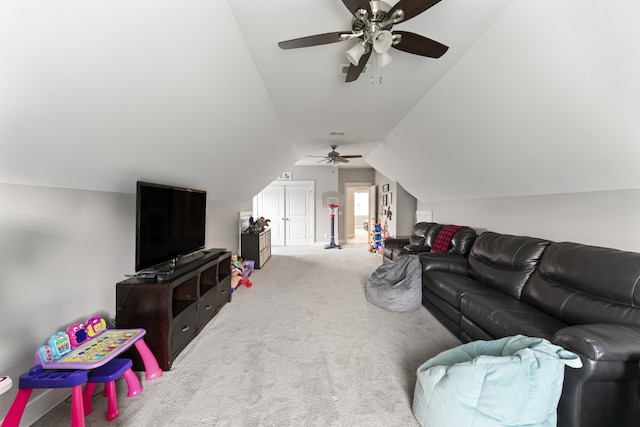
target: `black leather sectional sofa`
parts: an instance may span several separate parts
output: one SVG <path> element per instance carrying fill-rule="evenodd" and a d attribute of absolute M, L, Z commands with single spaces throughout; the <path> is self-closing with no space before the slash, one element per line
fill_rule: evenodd
<path fill-rule="evenodd" d="M 423 266 L 423 305 L 445 326 L 463 341 L 488 340 L 519 334 L 545 338 L 579 355 L 584 365 L 581 369 L 566 369 L 564 388 L 558 408 L 558 427 L 638 426 L 638 363 L 640 359 L 640 254 L 567 242 L 558 243 L 535 238 L 486 232 L 476 237 L 467 258 L 445 253 L 423 253 L 419 255 Z"/>
<path fill-rule="evenodd" d="M 446 225 L 430 222 L 420 222 L 415 224 L 409 237 L 405 238 L 388 238 L 383 241 L 383 262 L 387 263 L 395 261 L 400 256 L 406 254 L 418 254 L 427 252 L 431 252 L 431 249 L 437 237 Z M 470 250 L 476 235 L 476 231 L 468 226 L 459 230 L 451 237 L 450 246 L 447 253 L 460 255 L 466 257 Z"/>

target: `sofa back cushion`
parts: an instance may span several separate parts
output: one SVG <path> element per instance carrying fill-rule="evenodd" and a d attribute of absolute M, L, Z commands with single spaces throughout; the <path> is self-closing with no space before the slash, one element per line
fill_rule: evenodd
<path fill-rule="evenodd" d="M 616 323 L 640 326 L 640 253 L 627 252 L 614 249 L 564 242 L 551 244 L 544 253 L 537 270 L 530 278 L 523 291 L 522 300 L 571 325 L 591 323 Z"/>
<path fill-rule="evenodd" d="M 409 237 L 409 245 L 424 245 L 425 241 L 425 237 L 430 229 L 436 224 L 432 222 L 419 222 L 415 224 Z"/>
<path fill-rule="evenodd" d="M 456 231 L 451 237 L 448 248 L 440 252 L 443 252 L 466 256 L 468 255 L 476 236 L 476 232 L 472 228 L 464 226 Z M 432 250 L 434 249 L 434 244 L 443 233 L 442 232 L 450 225 L 436 224 L 430 228 L 426 236 L 424 245 Z M 456 228 L 461 226 L 452 226 Z"/>
<path fill-rule="evenodd" d="M 462 255 L 466 257 L 469 253 L 474 242 L 476 237 L 476 233 L 474 229 L 467 227 L 465 227 L 456 232 L 453 236 L 451 240 L 451 245 L 446 253 L 452 253 Z"/>
<path fill-rule="evenodd" d="M 444 228 L 445 224 L 434 224 L 428 231 L 425 237 L 424 245 L 430 248 L 432 247 L 440 231 Z"/>
<path fill-rule="evenodd" d="M 520 299 L 523 287 L 535 269 L 543 253 L 550 242 L 542 239 L 520 236 L 507 235 L 490 232 L 484 232 L 475 239 L 468 258 L 469 270 L 469 276 L 485 285 L 490 286 L 515 298 Z"/>

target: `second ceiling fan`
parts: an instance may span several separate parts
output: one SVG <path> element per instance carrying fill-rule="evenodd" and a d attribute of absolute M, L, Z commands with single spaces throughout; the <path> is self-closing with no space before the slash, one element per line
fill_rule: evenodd
<path fill-rule="evenodd" d="M 336 167 L 341 163 L 349 163 L 348 159 L 355 158 L 362 158 L 362 155 L 340 155 L 340 153 L 336 151 L 337 145 L 331 145 L 332 151 L 327 154 L 327 156 L 318 156 L 308 155 L 308 157 L 323 157 L 319 162 L 325 162 L 330 165 Z"/>
<path fill-rule="evenodd" d="M 434 58 L 440 58 L 449 48 L 438 42 L 414 33 L 405 31 L 391 31 L 394 25 L 412 18 L 416 16 L 438 3 L 441 0 L 400 0 L 392 7 L 384 1 L 352 0 L 341 0 L 353 16 L 351 30 L 319 34 L 280 42 L 278 44 L 280 48 L 285 49 L 299 48 L 357 39 L 358 43 L 346 52 L 347 57 L 351 63 L 347 72 L 346 82 L 351 82 L 356 80 L 362 72 L 373 51 L 376 55 L 380 67 L 385 65 L 392 59 L 387 51 L 390 47 L 413 54 Z"/>

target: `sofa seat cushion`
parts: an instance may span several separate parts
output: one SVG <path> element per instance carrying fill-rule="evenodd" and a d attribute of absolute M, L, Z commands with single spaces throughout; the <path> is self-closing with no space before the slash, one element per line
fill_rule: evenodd
<path fill-rule="evenodd" d="M 476 281 L 468 277 L 452 273 L 437 271 L 425 271 L 423 274 L 423 287 L 429 290 L 460 311 L 460 301 L 463 295 L 470 293 L 476 293 L 492 295 L 499 295 L 500 292 L 488 287 L 484 286 Z"/>
<path fill-rule="evenodd" d="M 551 340 L 557 331 L 567 326 L 565 323 L 548 315 L 532 306 L 517 300 L 505 294 L 487 294 L 469 293 L 462 296 L 460 304 L 460 309 L 463 314 L 482 328 L 497 338 L 513 335 L 521 334 L 533 337 L 538 337 Z"/>

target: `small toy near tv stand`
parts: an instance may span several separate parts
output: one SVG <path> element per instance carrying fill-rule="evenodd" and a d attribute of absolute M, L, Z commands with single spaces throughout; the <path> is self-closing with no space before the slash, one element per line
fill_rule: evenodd
<path fill-rule="evenodd" d="M 202 251 L 191 261 L 182 265 L 179 263 L 172 269 L 155 274 L 151 273 L 148 278 L 135 276 L 116 284 L 116 325 L 117 329 L 128 328 L 144 328 L 146 332 L 145 341 L 155 356 L 161 369 L 169 370 L 173 362 L 178 355 L 231 298 L 231 251 L 213 248 Z M 135 354 L 131 354 L 136 371 L 143 369 L 142 363 Z"/>

